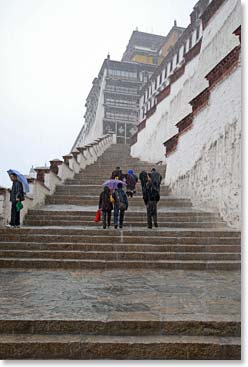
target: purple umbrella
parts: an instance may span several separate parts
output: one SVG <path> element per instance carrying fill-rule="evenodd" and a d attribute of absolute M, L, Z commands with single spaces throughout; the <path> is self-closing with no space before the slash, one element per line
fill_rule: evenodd
<path fill-rule="evenodd" d="M 113 190 L 117 188 L 118 183 L 120 183 L 124 186 L 125 185 L 126 187 L 126 183 L 120 180 L 114 179 L 110 179 L 106 181 L 105 181 L 102 186 L 106 186 L 110 189 Z"/>

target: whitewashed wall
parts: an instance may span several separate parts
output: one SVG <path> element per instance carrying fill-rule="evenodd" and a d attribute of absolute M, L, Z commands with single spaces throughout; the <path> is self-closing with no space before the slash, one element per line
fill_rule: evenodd
<path fill-rule="evenodd" d="M 205 77 L 239 42 L 238 36 L 233 35 L 233 31 L 241 24 L 241 5 L 239 0 L 226 0 L 210 20 L 203 33 L 201 51 L 185 68 L 185 73 L 176 82 L 171 85 L 171 94 L 158 104 L 156 111 L 146 122 L 146 127 L 138 135 L 137 143 L 131 147 L 131 155 L 147 161 L 163 161 L 167 163 L 166 178 L 166 183 L 170 185 L 173 193 L 183 196 L 190 196 L 195 205 L 206 205 L 219 211 L 227 222 L 235 227 L 239 227 L 240 223 L 240 139 L 241 129 L 240 125 L 241 101 L 241 71 L 240 67 L 223 82 L 216 87 L 211 93 L 208 107 L 203 109 L 194 119 L 193 128 L 180 137 L 176 152 L 172 153 L 166 160 L 164 155 L 165 151 L 162 143 L 170 138 L 178 132 L 175 124 L 192 111 L 189 102 L 209 85 Z"/>
<path fill-rule="evenodd" d="M 131 154 L 135 157 L 151 161 L 158 160 L 164 160 L 164 150 L 160 145 L 177 133 L 176 123 L 186 116 L 192 109 L 188 102 L 191 100 L 207 87 L 208 83 L 205 77 L 211 69 L 235 47 L 239 44 L 238 38 L 231 33 L 240 25 L 241 19 L 241 6 L 239 0 L 227 0 L 210 21 L 203 33 L 201 51 L 185 68 L 185 73 L 176 82 L 171 85 L 171 94 L 158 104 L 156 112 L 146 121 L 146 128 L 139 133 L 137 143 L 131 147 Z"/>
<path fill-rule="evenodd" d="M 107 69 L 105 69 L 102 78 L 101 88 L 100 91 L 98 103 L 95 120 L 94 123 L 90 129 L 88 134 L 85 137 L 85 133 L 83 129 L 81 131 L 75 143 L 74 142 L 74 147 L 81 146 L 88 144 L 92 142 L 98 137 L 103 135 L 103 129 L 104 107 L 104 92 L 106 81 L 106 77 Z"/>
<path fill-rule="evenodd" d="M 241 200 L 241 82 L 241 67 L 239 66 L 229 77 L 215 87 L 211 92 L 208 106 L 206 107 L 195 116 L 192 129 L 179 137 L 178 145 L 176 151 L 167 158 L 166 184 L 170 185 L 173 193 L 180 196 L 187 196 L 191 198 L 194 205 L 209 208 L 216 209 L 230 225 L 239 228 L 240 224 Z"/>
<path fill-rule="evenodd" d="M 194 77 L 193 88 L 192 92 L 193 94 L 192 98 L 198 94 L 208 86 L 207 80 L 205 79 L 205 75 L 219 63 L 233 48 L 239 44 L 239 38 L 232 34 L 232 32 L 237 29 L 241 22 L 241 5 L 240 0 L 226 0 L 213 16 L 205 29 L 203 35 L 202 43 L 197 72 Z"/>
<path fill-rule="evenodd" d="M 176 82 L 171 85 L 171 94 L 158 104 L 156 111 L 146 122 L 146 128 L 142 130 L 138 135 L 138 142 L 131 147 L 131 154 L 135 157 L 148 161 L 155 162 L 165 160 L 163 142 L 165 141 L 177 133 L 177 128 L 175 124 L 188 114 L 191 112 L 191 107 L 188 102 L 192 93 L 191 92 L 192 78 L 196 72 L 199 54 L 186 66 L 187 70 Z"/>

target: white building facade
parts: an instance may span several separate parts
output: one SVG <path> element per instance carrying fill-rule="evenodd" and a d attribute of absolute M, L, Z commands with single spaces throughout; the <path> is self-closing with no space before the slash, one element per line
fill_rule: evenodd
<path fill-rule="evenodd" d="M 165 181 L 171 187 L 173 194 L 190 197 L 195 205 L 203 206 L 218 211 L 229 224 L 236 228 L 240 228 L 241 177 L 240 173 L 241 151 L 241 29 L 241 4 L 239 0 L 213 0 L 211 1 L 199 1 L 194 8 L 191 18 L 191 22 L 171 51 L 156 70 L 151 78 L 149 83 L 144 86 L 140 100 L 140 123 L 138 127 L 138 131 L 132 138 L 131 154 L 135 157 L 153 162 L 162 161 L 167 165 Z"/>

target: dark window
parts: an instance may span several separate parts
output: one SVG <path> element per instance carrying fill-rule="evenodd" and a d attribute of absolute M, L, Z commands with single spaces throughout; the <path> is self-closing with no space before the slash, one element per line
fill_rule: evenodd
<path fill-rule="evenodd" d="M 162 71 L 159 78 L 159 84 L 163 83 L 162 82 Z"/>
<path fill-rule="evenodd" d="M 197 27 L 196 36 L 196 40 L 198 40 L 200 33 L 200 26 Z"/>
<path fill-rule="evenodd" d="M 189 39 L 189 49 L 191 49 L 192 45 L 192 34 Z"/>
<path fill-rule="evenodd" d="M 173 63 L 173 59 L 170 63 L 170 71 L 172 71 Z"/>
<path fill-rule="evenodd" d="M 167 76 L 167 66 L 166 64 L 165 71 L 165 79 Z M 162 73 L 161 74 L 162 76 Z"/>
<path fill-rule="evenodd" d="M 186 53 L 186 47 L 187 47 L 186 43 L 184 43 L 183 50 L 183 55 L 187 54 Z"/>
<path fill-rule="evenodd" d="M 178 50 L 176 61 L 177 65 L 179 62 L 179 52 Z"/>

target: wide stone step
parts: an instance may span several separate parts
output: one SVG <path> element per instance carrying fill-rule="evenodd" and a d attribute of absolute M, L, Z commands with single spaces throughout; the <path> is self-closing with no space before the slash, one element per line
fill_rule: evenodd
<path fill-rule="evenodd" d="M 23 258 L 19 259 L 15 258 L 0 258 L 0 268 L 20 268 L 33 269 L 31 268 L 40 269 L 71 269 L 75 270 L 84 269 L 120 269 L 124 268 L 131 269 L 155 269 L 186 270 L 240 270 L 241 265 L 239 261 L 231 260 L 233 261 L 220 261 L 216 260 L 206 261 L 197 260 L 192 261 L 188 260 L 152 260 L 148 261 L 144 260 L 92 260 L 56 259 L 48 259 L 46 258 L 42 259 L 38 258 L 38 259 Z"/>
<path fill-rule="evenodd" d="M 73 186 L 88 186 L 89 189 L 97 190 L 97 194 L 101 194 L 100 193 L 103 189 L 103 183 L 109 179 L 111 179 L 107 176 L 99 177 L 90 177 L 86 176 L 79 179 L 68 179 L 64 182 L 64 186 L 66 186 L 66 188 Z M 141 193 L 142 192 L 141 187 L 139 181 L 136 186 L 136 191 Z M 167 192 L 171 192 L 167 188 L 163 190 L 163 184 L 161 187 L 161 193 L 162 195 L 165 190 L 167 196 Z"/>
<path fill-rule="evenodd" d="M 194 245 L 190 244 L 169 244 L 163 245 L 147 243 L 148 244 L 140 244 L 104 243 L 79 243 L 69 242 L 65 243 L 55 242 L 27 242 L 10 241 L 6 242 L 0 242 L 0 246 L 1 250 L 30 250 L 34 251 L 38 250 L 47 251 L 96 251 L 100 252 L 107 251 L 128 252 L 126 251 L 135 252 L 182 252 L 187 253 L 194 252 L 235 253 L 240 253 L 241 249 L 240 245 L 233 245 L 229 244 L 223 245 L 218 244 L 202 245 L 198 244 Z"/>
<path fill-rule="evenodd" d="M 187 336 L 168 335 L 156 336 L 109 336 L 103 335 L 99 336 L 66 333 L 62 335 L 60 334 L 46 334 L 42 335 L 24 334 L 15 335 L 11 334 L 4 334 L 0 335 L 0 359 L 76 359 L 80 360 L 91 359 L 139 360 L 149 359 L 197 360 L 237 360 L 241 359 L 241 342 L 240 337 Z"/>
<path fill-rule="evenodd" d="M 166 317 L 162 320 L 156 319 L 152 316 L 148 317 L 140 315 L 137 319 L 129 318 L 111 318 L 107 321 L 97 318 L 92 320 L 90 319 L 44 319 L 37 321 L 33 319 L 19 319 L 15 317 L 14 319 L 0 319 L 0 335 L 18 333 L 25 335 L 35 333 L 48 335 L 52 333 L 60 334 L 69 333 L 85 335 L 89 335 L 128 336 L 162 336 L 172 335 L 204 336 L 239 337 L 241 334 L 241 323 L 238 317 L 230 316 L 222 318 L 221 314 L 218 319 L 214 318 L 201 316 L 201 318 L 173 317 Z"/>
<path fill-rule="evenodd" d="M 55 214 L 52 211 L 47 214 L 37 214 L 34 212 L 29 212 L 26 220 L 42 220 L 40 221 L 47 220 L 66 220 L 72 222 L 81 220 L 80 222 L 84 221 L 88 221 L 95 217 L 95 212 L 84 214 L 70 215 L 70 211 L 64 214 L 59 213 Z M 163 215 L 167 213 L 158 213 L 158 222 L 162 223 L 165 222 L 176 222 L 180 223 L 191 222 L 210 222 L 208 223 L 219 222 L 223 223 L 220 217 L 209 214 L 204 216 L 192 215 L 187 216 L 173 215 L 174 214 L 168 215 Z M 146 223 L 147 216 L 146 213 L 132 213 L 128 211 L 125 216 L 125 223 L 143 222 Z"/>
<path fill-rule="evenodd" d="M 59 234 L 57 227 L 44 228 L 23 226 L 22 228 L 17 228 L 11 229 L 2 227 L 0 230 L 0 238 L 7 236 L 19 236 L 32 234 L 39 235 L 58 235 L 63 237 L 64 235 L 81 236 L 85 236 L 87 235 L 100 237 L 111 236 L 117 238 L 122 238 L 131 236 L 140 238 L 142 236 L 146 237 L 171 238 L 179 239 L 184 238 L 202 238 L 206 237 L 210 239 L 213 238 L 224 238 L 241 239 L 241 235 L 239 231 L 228 229 L 215 230 L 209 229 L 175 229 L 177 230 L 163 228 L 154 230 L 134 228 L 130 230 L 126 228 L 119 230 L 112 229 L 107 231 L 99 228 L 95 229 L 84 227 L 77 227 L 59 228 Z"/>
<path fill-rule="evenodd" d="M 25 258 L 48 259 L 56 259 L 58 260 L 63 259 L 67 260 L 70 259 L 99 260 L 140 260 L 151 261 L 172 260 L 179 261 L 188 260 L 192 261 L 196 260 L 209 261 L 216 261 L 220 260 L 225 261 L 236 260 L 240 260 L 240 253 L 215 253 L 207 252 L 209 253 L 201 252 L 194 253 L 172 252 L 132 252 L 130 251 L 126 252 L 114 251 L 116 252 L 108 251 L 67 251 L 50 251 L 40 250 L 36 250 L 0 250 L 0 258 L 19 258 L 17 259 Z"/>
<path fill-rule="evenodd" d="M 159 237 L 145 236 L 141 237 L 127 236 L 123 237 L 103 236 L 85 235 L 81 236 L 77 235 L 44 235 L 38 234 L 34 235 L 30 235 L 16 235 L 2 236 L 1 242 L 11 241 L 26 242 L 55 242 L 66 243 L 70 242 L 79 243 L 108 243 L 145 244 L 153 243 L 154 244 L 199 244 L 203 245 L 216 244 L 228 245 L 226 244 L 235 245 L 239 245 L 240 239 L 229 237 L 224 238 L 204 237 L 183 237 L 178 239 L 174 237 Z"/>
<path fill-rule="evenodd" d="M 95 196 L 100 195 L 100 194 L 103 190 L 103 186 L 101 185 L 93 185 L 95 186 L 87 185 L 72 185 L 66 184 L 68 185 L 64 185 L 58 186 L 56 188 L 56 194 L 63 195 L 91 195 Z M 169 191 L 168 187 L 161 187 L 160 194 L 161 195 L 168 195 Z M 136 191 L 135 197 L 136 196 L 141 196 L 142 194 L 142 190 L 140 185 L 137 185 L 135 189 Z"/>
<path fill-rule="evenodd" d="M 158 217 L 162 219 L 166 219 L 173 218 L 174 221 L 177 218 L 182 218 L 184 222 L 188 220 L 186 219 L 203 220 L 213 218 L 213 221 L 221 217 L 217 213 L 213 213 L 190 210 L 184 209 L 182 212 L 179 208 L 168 211 L 161 211 L 159 207 L 158 212 Z M 45 207 L 42 209 L 31 209 L 27 212 L 31 216 L 46 217 L 48 216 L 68 218 L 70 217 L 85 218 L 94 217 L 97 211 L 89 210 L 66 210 L 62 209 L 58 210 L 55 209 L 49 210 Z M 147 216 L 145 207 L 143 205 L 143 208 L 139 210 L 135 211 L 128 210 L 125 214 L 125 219 L 135 219 L 139 218 L 146 219 Z"/>
<path fill-rule="evenodd" d="M 95 167 L 100 170 L 106 171 L 110 171 L 111 173 L 118 165 L 123 170 L 133 169 L 134 170 L 145 170 L 149 172 L 151 171 L 151 169 L 155 168 L 157 172 L 163 171 L 167 168 L 165 165 L 161 165 L 151 164 L 143 161 L 135 160 L 131 157 L 127 157 L 127 159 L 123 161 L 122 160 L 122 164 L 115 159 L 115 162 L 110 163 L 106 163 L 106 160 L 98 160 L 92 164 L 87 166 L 86 165 L 85 171 L 92 169 Z"/>
<path fill-rule="evenodd" d="M 74 179 L 78 179 L 86 177 L 106 177 L 107 179 L 110 178 L 112 173 L 115 168 L 115 167 L 109 170 L 107 170 L 101 169 L 100 165 L 99 164 L 99 168 L 94 165 L 93 166 L 89 166 L 89 168 L 87 168 L 79 173 L 80 174 L 75 174 Z M 149 172 L 151 171 L 150 167 L 148 170 L 147 167 L 137 167 L 131 166 L 133 167 L 129 167 L 125 168 L 121 167 L 123 173 L 126 174 L 129 169 L 133 169 L 134 173 L 139 177 L 139 173 L 142 171 L 146 171 Z M 165 172 L 161 169 L 162 170 L 158 170 L 162 176 L 163 177 Z"/>
<path fill-rule="evenodd" d="M 77 185 L 89 185 L 87 186 L 97 185 L 101 186 L 101 190 L 97 191 L 98 196 L 103 189 L 103 188 L 102 184 L 108 179 L 110 179 L 107 177 L 94 179 L 85 177 L 81 180 L 69 180 L 69 179 L 64 182 L 64 183 L 66 186 Z M 166 196 L 167 194 L 167 190 L 165 194 Z M 138 191 L 141 193 L 141 190 Z M 170 194 L 170 191 L 169 192 Z M 162 193 L 163 195 L 163 192 Z"/>
<path fill-rule="evenodd" d="M 29 214 L 26 218 L 25 223 L 33 221 L 39 221 L 43 223 L 45 221 L 66 221 L 70 223 L 69 225 L 72 225 L 72 223 L 80 222 L 81 226 L 83 222 L 91 223 L 95 224 L 92 219 L 95 217 L 95 213 L 87 215 L 58 215 L 60 214 L 55 215 L 51 211 L 49 215 L 36 214 Z M 165 223 L 208 223 L 212 224 L 219 223 L 225 223 L 219 218 L 214 217 L 210 216 L 199 216 L 201 217 L 193 216 L 188 216 L 190 217 L 176 215 L 172 216 L 162 216 L 159 212 L 158 217 L 158 223 L 163 227 Z M 142 223 L 146 223 L 147 217 L 145 214 L 141 215 L 137 213 L 135 216 L 125 215 L 125 224 L 131 224 Z M 113 212 L 112 215 L 113 218 Z"/>
<path fill-rule="evenodd" d="M 75 220 L 72 216 L 71 220 L 62 220 L 57 218 L 53 219 L 39 219 L 27 218 L 25 221 L 25 225 L 36 226 L 81 226 L 79 225 L 87 226 L 98 227 L 103 225 L 94 222 L 93 218 L 90 220 Z M 177 228 L 226 228 L 226 224 L 222 221 L 216 222 L 218 221 L 206 222 L 187 222 L 177 221 L 170 220 L 172 221 L 164 222 L 158 221 L 158 227 Z M 125 226 L 144 227 L 148 226 L 146 220 L 140 221 L 125 220 Z M 113 223 L 113 217 L 112 220 Z"/>
<path fill-rule="evenodd" d="M 55 204 L 62 205 L 60 204 L 82 205 L 94 205 L 94 204 L 98 205 L 99 200 L 99 196 L 85 196 L 77 195 L 79 196 L 73 195 L 61 195 L 55 194 L 52 196 L 46 196 L 46 204 Z M 166 207 L 190 207 L 193 205 L 189 199 L 184 199 L 170 198 L 165 196 L 161 197 L 158 205 Z M 143 197 L 133 197 L 129 202 L 130 206 L 140 206 L 144 205 Z"/>

